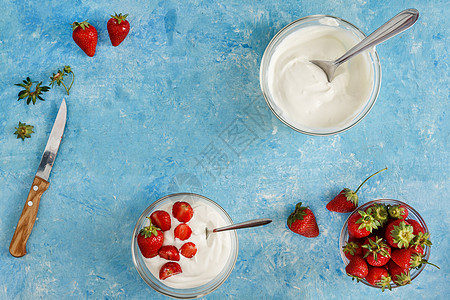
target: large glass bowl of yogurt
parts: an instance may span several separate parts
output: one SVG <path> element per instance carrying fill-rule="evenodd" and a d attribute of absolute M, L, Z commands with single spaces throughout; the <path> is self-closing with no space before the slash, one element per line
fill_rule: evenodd
<path fill-rule="evenodd" d="M 277 33 L 266 48 L 261 62 L 260 73 L 260 81 L 262 92 L 269 107 L 276 116 L 289 127 L 299 132 L 312 135 L 330 135 L 342 132 L 354 126 L 368 114 L 377 99 L 381 82 L 381 71 L 380 62 L 375 49 L 368 50 L 354 57 L 339 67 L 332 82 L 328 82 L 325 73 L 309 60 L 334 60 L 365 38 L 365 34 L 355 26 L 344 20 L 336 17 L 324 15 L 314 15 L 299 19 L 289 24 Z"/>
<path fill-rule="evenodd" d="M 139 218 L 133 231 L 131 248 L 133 261 L 139 274 L 146 283 L 159 293 L 176 298 L 183 299 L 197 298 L 208 294 L 218 288 L 230 275 L 235 265 L 238 254 L 238 238 L 235 231 L 226 231 L 210 235 L 207 240 L 205 230 L 206 226 L 211 229 L 232 224 L 232 220 L 225 210 L 215 202 L 201 195 L 189 193 L 179 193 L 166 196 L 156 201 L 146 208 Z M 197 247 L 197 252 L 193 258 L 186 258 L 182 254 L 177 262 L 181 267 L 182 273 L 167 278 L 163 280 L 158 279 L 161 267 L 169 261 L 160 257 L 145 258 L 141 253 L 137 241 L 137 237 L 141 229 L 150 224 L 148 217 L 156 210 L 162 210 L 168 212 L 172 217 L 171 229 L 164 232 L 164 245 L 173 245 L 179 249 L 185 242 L 193 242 Z M 187 223 L 193 231 L 188 240 L 182 241 L 174 237 L 174 230 L 181 222 L 172 216 L 172 208 L 174 203 L 179 201 L 186 202 L 190 204 L 194 212 L 193 217 Z"/>

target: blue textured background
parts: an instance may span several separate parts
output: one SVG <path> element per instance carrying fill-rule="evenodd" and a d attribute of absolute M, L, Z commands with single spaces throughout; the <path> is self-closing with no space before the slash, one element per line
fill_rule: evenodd
<path fill-rule="evenodd" d="M 130 249 L 131 234 L 138 216 L 153 201 L 172 192 L 197 192 L 215 200 L 225 208 L 236 222 L 258 217 L 271 217 L 275 221 L 267 227 L 239 232 L 240 252 L 237 264 L 231 276 L 209 299 L 349 298 L 353 294 L 376 298 L 391 296 L 395 298 L 444 298 L 449 292 L 449 144 L 448 1 L 329 0 L 281 1 L 48 1 L 17 1 L 1 0 L 2 18 L 0 25 L 0 244 L 0 299 L 120 298 L 163 298 L 144 283 L 133 266 Z M 264 49 L 276 32 L 295 19 L 312 14 L 329 14 L 344 18 L 369 33 L 399 11 L 413 6 L 422 13 L 414 28 L 378 47 L 383 73 L 381 92 L 372 112 L 353 129 L 337 136 L 315 137 L 299 134 L 284 126 L 268 109 L 259 88 L 259 65 Z M 386 166 L 390 168 L 361 188 L 361 203 L 380 197 L 389 197 L 405 201 L 417 209 L 425 219 L 431 232 L 433 244 L 430 261 L 442 267 L 440 271 L 429 266 L 411 285 L 384 293 L 354 282 L 346 275 L 338 251 L 338 235 L 346 215 L 327 212 L 324 205 L 344 187 L 354 188 L 368 175 Z M 62 97 L 68 102 L 68 119 L 63 141 L 50 178 L 51 185 L 43 197 L 35 226 L 28 243 L 28 254 L 20 260 L 9 255 L 8 247 Z M 48 83 L 52 73 L 68 63 L 77 75 L 70 96 L 64 96 L 64 88 L 55 88 L 45 95 L 46 101 L 30 106 L 16 100 L 19 88 L 13 85 L 28 76 Z M 285 226 L 286 218 L 299 199 L 308 204 L 316 214 L 321 234 L 317 239 L 307 239 L 291 233 Z M 90 59 L 72 42 L 70 22 L 88 19 L 99 31 L 97 54 Z M 105 24 L 113 11 L 128 13 L 132 30 L 120 47 L 111 47 Z M 35 135 L 23 142 L 12 134 L 19 121 L 35 124 Z"/>

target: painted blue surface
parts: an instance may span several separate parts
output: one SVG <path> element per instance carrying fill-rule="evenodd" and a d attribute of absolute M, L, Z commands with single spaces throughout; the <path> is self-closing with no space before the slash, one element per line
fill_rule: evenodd
<path fill-rule="evenodd" d="M 351 294 L 373 298 L 444 298 L 449 292 L 449 143 L 448 2 L 443 0 L 427 1 L 348 0 L 306 1 L 41 1 L 32 3 L 2 0 L 3 18 L 0 25 L 0 244 L 0 299 L 135 298 L 163 299 L 141 280 L 132 263 L 130 248 L 132 230 L 141 212 L 153 201 L 172 192 L 197 192 L 215 200 L 225 208 L 236 222 L 258 217 L 271 217 L 275 221 L 267 227 L 239 232 L 240 252 L 237 264 L 230 278 L 207 299 L 351 298 Z M 268 109 L 259 88 L 259 65 L 264 49 L 276 32 L 294 19 L 313 14 L 329 14 L 344 18 L 368 33 L 399 11 L 414 6 L 422 14 L 414 28 L 378 47 L 383 72 L 382 87 L 377 103 L 369 115 L 353 129 L 337 136 L 315 137 L 299 134 L 284 126 Z M 346 216 L 326 211 L 325 204 L 344 187 L 354 188 L 369 174 L 386 166 L 390 169 L 367 183 L 360 193 L 361 203 L 383 196 L 406 201 L 422 214 L 431 232 L 433 244 L 430 261 L 442 267 L 440 271 L 429 266 L 411 285 L 384 293 L 354 282 L 346 276 L 338 251 L 338 235 Z M 50 180 L 50 187 L 43 197 L 35 226 L 28 242 L 28 254 L 19 260 L 9 255 L 8 247 L 62 97 L 67 99 L 68 115 L 66 131 Z M 72 67 L 77 77 L 70 96 L 65 96 L 63 88 L 55 88 L 45 95 L 46 101 L 30 106 L 16 100 L 19 88 L 13 85 L 28 76 L 47 84 L 52 73 L 67 64 Z M 308 204 L 316 215 L 321 233 L 317 239 L 307 239 L 291 233 L 285 226 L 286 218 L 299 200 Z M 72 42 L 70 22 L 88 19 L 99 31 L 98 51 L 92 59 L 88 57 Z M 126 40 L 116 48 L 111 46 L 105 24 L 113 11 L 128 13 L 132 29 Z M 23 143 L 12 134 L 18 121 L 34 124 L 36 133 Z"/>

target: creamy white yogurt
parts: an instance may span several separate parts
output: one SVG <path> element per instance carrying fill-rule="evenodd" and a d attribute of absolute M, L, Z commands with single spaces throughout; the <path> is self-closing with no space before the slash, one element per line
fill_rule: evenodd
<path fill-rule="evenodd" d="M 335 20 L 330 18 L 324 18 L 321 25 L 315 25 L 298 29 L 286 37 L 275 49 L 267 70 L 268 88 L 274 102 L 274 109 L 290 124 L 301 129 L 325 129 L 342 128 L 351 124 L 353 119 L 362 111 L 370 96 L 374 82 L 374 70 L 368 53 L 362 53 L 343 64 L 337 69 L 334 80 L 329 83 L 324 72 L 309 61 L 314 59 L 327 60 L 333 60 L 339 57 L 359 41 L 357 37 L 350 32 L 340 28 Z"/>
<path fill-rule="evenodd" d="M 169 277 L 161 282 L 170 287 L 182 289 L 198 287 L 209 282 L 223 270 L 231 254 L 232 240 L 229 232 L 212 233 L 206 241 L 205 228 L 207 227 L 212 229 L 218 227 L 229 225 L 216 210 L 215 208 L 201 201 L 182 200 L 189 203 L 194 210 L 194 214 L 191 220 L 187 223 L 192 230 L 192 236 L 187 240 L 183 241 L 174 238 L 174 229 L 181 223 L 172 216 L 172 206 L 174 202 L 165 205 L 157 209 L 167 211 L 171 217 L 172 221 L 171 229 L 164 232 L 164 245 L 174 245 L 179 250 L 184 243 L 193 242 L 197 247 L 197 254 L 192 258 L 186 258 L 180 254 L 180 261 L 178 261 L 182 269 L 182 273 Z M 147 267 L 154 276 L 159 279 L 159 272 L 162 266 L 170 261 L 157 256 L 152 258 L 143 258 Z M 149 220 L 145 225 L 149 226 Z"/>

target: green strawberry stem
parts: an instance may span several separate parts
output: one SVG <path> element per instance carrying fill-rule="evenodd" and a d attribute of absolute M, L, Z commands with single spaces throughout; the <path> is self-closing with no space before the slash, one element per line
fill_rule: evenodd
<path fill-rule="evenodd" d="M 439 269 L 441 268 L 436 265 L 427 261 L 428 260 L 422 259 L 421 262 L 422 263 L 426 264 L 431 265 Z"/>
<path fill-rule="evenodd" d="M 355 192 L 356 194 L 358 191 L 362 186 L 363 185 L 372 177 L 385 170 L 387 170 L 387 167 L 373 174 L 364 180 L 358 187 Z"/>

